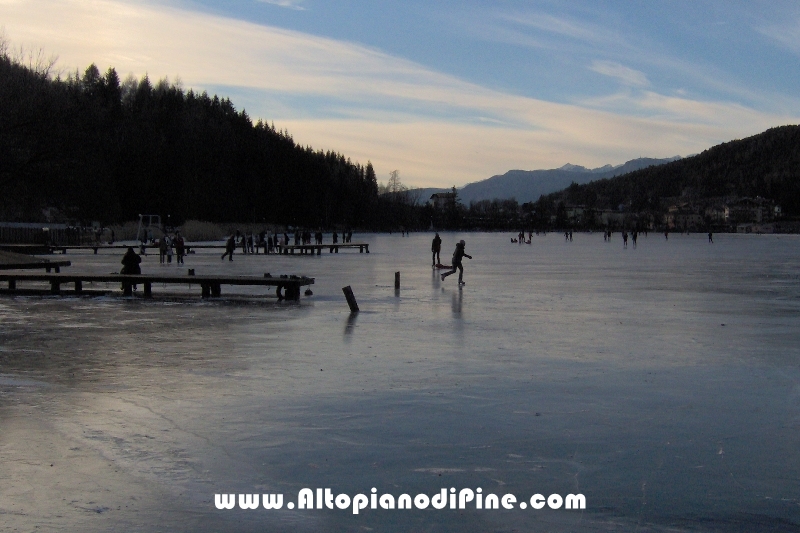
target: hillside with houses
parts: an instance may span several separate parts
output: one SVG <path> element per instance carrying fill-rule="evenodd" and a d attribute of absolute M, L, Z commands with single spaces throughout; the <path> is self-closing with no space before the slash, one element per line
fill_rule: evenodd
<path fill-rule="evenodd" d="M 530 218 L 530 225 L 583 228 L 616 228 L 631 227 L 685 231 L 705 230 L 751 232 L 800 231 L 800 126 L 781 126 L 742 140 L 736 140 L 713 147 L 697 155 L 662 165 L 642 169 L 614 178 L 599 180 L 586 184 L 574 184 L 561 191 L 544 196 L 534 203 L 520 206 L 523 218 Z"/>

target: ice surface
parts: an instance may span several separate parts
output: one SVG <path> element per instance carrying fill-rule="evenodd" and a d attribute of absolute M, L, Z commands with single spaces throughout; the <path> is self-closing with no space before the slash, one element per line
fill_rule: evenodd
<path fill-rule="evenodd" d="M 333 531 L 798 531 L 800 518 L 800 238 L 792 236 L 715 235 L 714 245 L 703 235 L 640 235 L 638 249 L 623 249 L 619 233 L 607 244 L 601 234 L 575 234 L 573 243 L 556 233 L 533 238 L 532 245 L 510 244 L 508 234 L 442 233 L 444 263 L 459 239 L 466 239 L 465 287 L 458 289 L 456 275 L 442 282 L 430 265 L 430 234 L 354 236 L 370 243 L 370 255 L 351 251 L 315 256 L 235 256 L 232 263 L 209 251 L 187 256 L 185 266 L 203 274 L 305 274 L 315 277 L 314 294 L 296 303 L 244 298 L 253 288 L 223 286 L 223 300 L 200 301 L 198 289 L 153 286 L 156 299 L 16 297 L 0 298 L 0 522 L 10 530 Z M 216 510 L 214 493 L 281 493 L 291 502 L 301 488 L 330 487 L 334 493 L 436 494 L 442 488 L 469 488 L 527 498 L 536 493 L 585 494 L 586 510 L 366 510 L 357 516 L 341 510 Z M 73 271 L 118 272 L 120 254 L 69 254 Z M 179 272 L 152 255 L 143 259 L 143 272 Z M 351 316 L 340 288 L 351 285 L 362 312 Z M 394 290 L 394 272 L 401 271 L 401 290 Z"/>

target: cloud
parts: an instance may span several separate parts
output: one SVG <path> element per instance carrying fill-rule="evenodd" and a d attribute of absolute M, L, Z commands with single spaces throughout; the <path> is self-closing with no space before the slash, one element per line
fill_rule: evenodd
<path fill-rule="evenodd" d="M 594 60 L 589 70 L 615 78 L 627 86 L 644 87 L 650 84 L 645 74 L 641 72 L 611 61 L 604 61 Z"/>
<path fill-rule="evenodd" d="M 756 28 L 758 32 L 778 43 L 787 49 L 796 54 L 800 55 L 800 17 L 782 24 L 776 24 L 760 26 Z"/>
<path fill-rule="evenodd" d="M 113 65 L 123 77 L 128 71 L 138 76 L 148 73 L 151 79 L 180 76 L 184 86 L 201 90 L 228 87 L 243 100 L 232 99 L 239 109 L 245 105 L 251 117 L 273 121 L 278 129 L 287 128 L 298 144 L 338 151 L 361 163 L 371 159 L 380 178 L 393 169 L 400 169 L 405 183 L 412 185 L 448 186 L 477 180 L 512 169 L 556 168 L 569 161 L 590 166 L 621 162 L 642 155 L 661 157 L 698 152 L 716 143 L 759 132 L 776 125 L 797 122 L 797 115 L 769 114 L 726 102 L 706 102 L 644 90 L 648 80 L 642 73 L 612 62 L 593 62 L 595 71 L 618 78 L 638 90 L 572 104 L 555 103 L 490 89 L 357 44 L 160 5 L 108 0 L 30 0 L 23 2 L 1 0 L 0 12 L 9 40 L 59 54 L 61 67 L 85 69 L 93 61 L 103 70 Z M 580 31 L 563 27 L 559 31 L 580 35 Z"/>
<path fill-rule="evenodd" d="M 302 0 L 257 0 L 259 2 L 278 6 L 295 10 L 306 10 L 306 8 L 302 6 Z"/>

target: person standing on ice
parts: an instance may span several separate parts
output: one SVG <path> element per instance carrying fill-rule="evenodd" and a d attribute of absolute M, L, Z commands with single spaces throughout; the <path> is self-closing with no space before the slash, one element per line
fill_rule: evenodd
<path fill-rule="evenodd" d="M 472 256 L 465 253 L 465 241 L 461 240 L 456 246 L 452 259 L 452 270 L 441 275 L 442 282 L 448 276 L 455 273 L 457 268 L 459 271 L 459 285 L 463 285 L 463 273 L 462 258 L 466 257 L 472 260 Z"/>
<path fill-rule="evenodd" d="M 432 246 L 431 250 L 433 255 L 432 260 L 432 265 L 435 269 L 436 264 L 441 264 L 440 254 L 442 241 L 437 231 L 432 242 Z"/>

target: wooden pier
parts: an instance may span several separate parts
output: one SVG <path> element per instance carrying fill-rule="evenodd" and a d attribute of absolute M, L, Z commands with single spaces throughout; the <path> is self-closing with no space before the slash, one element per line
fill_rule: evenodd
<path fill-rule="evenodd" d="M 278 299 L 299 300 L 301 287 L 314 284 L 314 278 L 299 276 L 261 277 L 249 276 L 183 275 L 139 274 L 135 275 L 111 274 L 105 275 L 68 273 L 46 274 L 0 272 L 0 282 L 8 282 L 7 294 L 18 291 L 17 282 L 48 282 L 50 286 L 49 293 L 57 295 L 61 293 L 61 284 L 74 284 L 75 294 L 82 294 L 85 283 L 120 283 L 124 296 L 133 296 L 133 285 L 142 285 L 144 289 L 144 298 L 152 298 L 152 287 L 153 283 L 196 285 L 200 286 L 202 298 L 221 296 L 221 285 L 275 286 Z"/>
<path fill-rule="evenodd" d="M 305 254 L 314 255 L 315 250 L 317 255 L 321 255 L 322 249 L 328 249 L 329 253 L 338 253 L 340 248 L 358 248 L 360 253 L 369 253 L 369 244 L 365 243 L 331 243 L 327 244 L 311 244 L 287 245 L 277 244 L 278 253 L 283 255 L 294 254 L 296 249 L 301 254 Z"/>
<path fill-rule="evenodd" d="M 52 261 L 44 259 L 40 259 L 29 255 L 0 250 L 0 270 L 35 269 L 43 269 L 49 273 L 53 268 L 56 273 L 60 272 L 60 267 L 65 267 L 71 265 L 70 261 Z"/>

